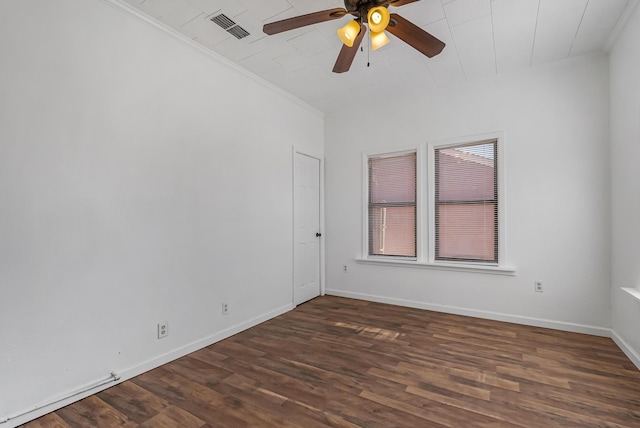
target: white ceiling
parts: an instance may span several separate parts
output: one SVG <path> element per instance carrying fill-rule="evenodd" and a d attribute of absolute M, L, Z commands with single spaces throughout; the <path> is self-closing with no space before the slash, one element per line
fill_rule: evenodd
<path fill-rule="evenodd" d="M 355 100 L 365 102 L 381 95 L 393 97 L 408 93 L 422 93 L 434 88 L 451 86 L 461 82 L 514 71 L 603 49 L 629 6 L 637 0 L 421 0 L 402 7 L 390 9 L 447 43 L 442 53 L 431 60 L 390 34 L 391 43 L 374 52 L 369 52 L 367 41 L 363 42 L 364 50 L 358 53 L 349 72 L 341 74 L 331 73 L 341 45 L 335 31 L 349 21 L 348 15 L 343 18 L 271 36 L 262 33 L 262 24 L 311 12 L 344 6 L 342 0 L 124 0 L 147 15 L 171 27 L 322 111 L 329 112 Z M 251 36 L 238 40 L 209 20 L 222 12 L 249 32 Z"/>

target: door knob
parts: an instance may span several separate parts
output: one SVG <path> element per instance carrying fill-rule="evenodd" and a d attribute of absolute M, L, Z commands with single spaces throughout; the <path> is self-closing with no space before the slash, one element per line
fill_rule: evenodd
<path fill-rule="evenodd" d="M 322 234 L 318 232 L 317 234 L 316 232 L 316 237 L 321 237 L 322 235 Z"/>

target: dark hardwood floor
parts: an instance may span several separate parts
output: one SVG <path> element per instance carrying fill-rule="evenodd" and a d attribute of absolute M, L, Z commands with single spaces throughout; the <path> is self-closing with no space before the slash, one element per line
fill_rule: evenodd
<path fill-rule="evenodd" d="M 334 297 L 319 297 L 288 313 L 24 425 L 29 428 L 44 427 L 328 427 L 640 427 L 640 372 L 610 339 Z"/>

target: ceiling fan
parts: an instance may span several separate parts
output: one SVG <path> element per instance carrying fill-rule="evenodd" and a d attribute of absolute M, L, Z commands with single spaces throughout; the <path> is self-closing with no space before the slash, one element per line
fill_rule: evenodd
<path fill-rule="evenodd" d="M 445 48 L 445 43 L 399 15 L 388 11 L 389 6 L 399 7 L 420 0 L 344 0 L 345 8 L 335 8 L 294 17 L 266 24 L 263 28 L 264 33 L 271 35 L 322 22 L 338 19 L 348 14 L 352 15 L 354 19 L 338 30 L 338 36 L 344 42 L 333 69 L 334 73 L 342 73 L 349 70 L 366 32 L 365 24 L 369 26 L 371 43 L 373 51 L 383 46 L 390 41 L 386 34 L 385 30 L 402 40 L 423 54 L 430 58 L 440 53 Z"/>

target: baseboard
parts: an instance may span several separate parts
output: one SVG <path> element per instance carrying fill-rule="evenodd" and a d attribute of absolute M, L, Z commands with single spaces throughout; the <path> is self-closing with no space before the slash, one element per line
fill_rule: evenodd
<path fill-rule="evenodd" d="M 443 305 L 422 302 L 361 293 L 357 293 L 332 289 L 327 289 L 325 294 L 336 296 L 389 304 L 433 311 L 493 320 L 565 331 L 592 335 L 604 337 L 611 337 L 611 329 L 602 327 L 593 326 L 529 317 L 486 311 Z"/>
<path fill-rule="evenodd" d="M 119 372 L 123 380 L 129 379 L 181 357 L 227 338 L 287 312 L 296 307 L 291 303 L 277 309 L 236 325 L 212 335 L 191 343 L 159 356 L 138 365 Z"/>
<path fill-rule="evenodd" d="M 628 342 L 627 342 L 613 330 L 612 331 L 611 337 L 613 340 L 640 371 L 640 354 L 635 349 L 630 346 Z"/>
<path fill-rule="evenodd" d="M 227 338 L 287 312 L 295 308 L 294 304 L 290 303 L 281 307 L 206 337 L 190 343 L 131 367 L 115 371 L 117 375 L 117 380 L 82 393 L 73 395 L 67 398 L 61 398 L 48 401 L 55 401 L 55 403 L 41 406 L 35 406 L 31 409 L 27 409 L 16 416 L 8 416 L 0 419 L 0 428 L 13 428 L 47 414 L 120 383 L 203 348 Z"/>

